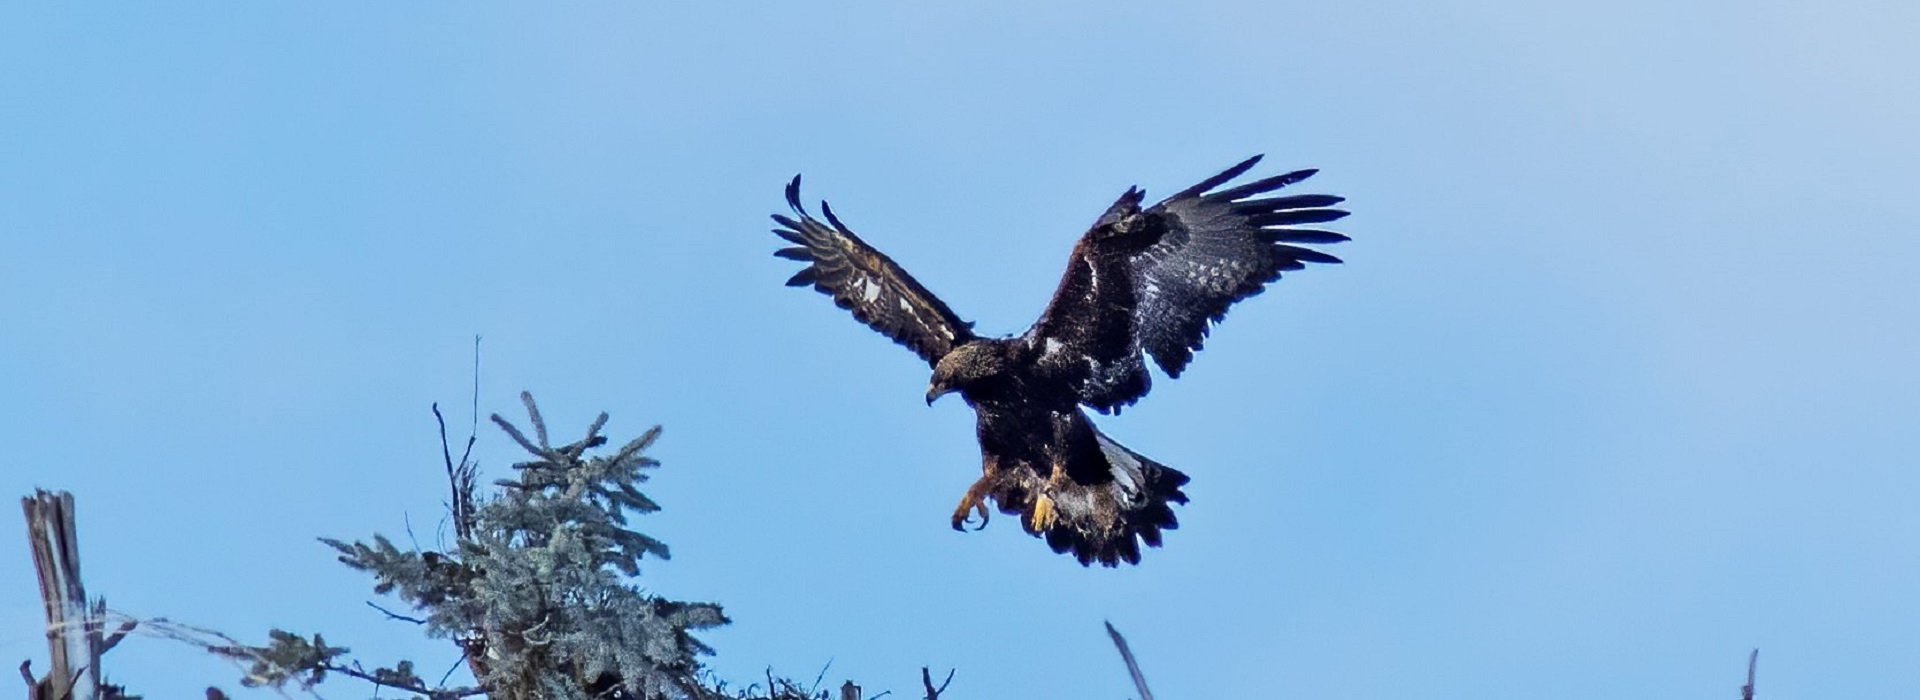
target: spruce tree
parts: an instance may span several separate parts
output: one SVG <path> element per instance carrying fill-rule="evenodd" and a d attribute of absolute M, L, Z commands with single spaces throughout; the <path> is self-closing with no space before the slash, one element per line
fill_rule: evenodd
<path fill-rule="evenodd" d="M 447 450 L 454 544 L 445 551 L 410 551 L 377 534 L 368 541 L 321 540 L 340 552 L 343 564 L 374 576 L 376 593 L 396 595 L 419 614 L 390 616 L 419 622 L 428 634 L 458 643 L 478 686 L 448 688 L 422 680 L 408 661 L 369 670 L 348 658 L 347 649 L 275 629 L 267 646 L 218 646 L 215 651 L 249 661 L 248 685 L 315 684 L 332 671 L 435 699 L 485 695 L 496 700 L 701 699 L 723 695 L 725 686 L 705 682 L 699 657 L 711 652 L 693 633 L 729 622 L 717 604 L 671 600 L 643 592 L 632 584 L 645 558 L 668 559 L 668 546 L 629 527 L 628 516 L 660 510 L 638 487 L 658 463 L 643 454 L 661 433 L 657 426 L 608 454 L 594 454 L 609 443 L 601 433 L 609 417 L 602 412 L 579 440 L 555 446 L 532 396 L 522 393 L 533 437 L 497 414 L 491 419 L 533 458 L 514 465 L 515 477 L 496 481 L 497 496 L 482 499 L 476 491 L 476 468 L 464 455 L 456 464 Z M 763 697 L 804 698 L 794 683 L 770 680 Z"/>

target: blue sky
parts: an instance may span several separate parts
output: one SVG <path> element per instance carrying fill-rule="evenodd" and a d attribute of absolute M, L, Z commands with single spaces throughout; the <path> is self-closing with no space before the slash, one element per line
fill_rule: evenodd
<path fill-rule="evenodd" d="M 652 494 L 667 510 L 638 523 L 676 553 L 644 570 L 648 590 L 723 602 L 736 624 L 709 635 L 719 672 L 746 683 L 768 667 L 913 695 L 919 666 L 958 667 L 953 697 L 1122 697 L 1131 691 L 1099 622 L 1127 632 L 1161 697 L 1730 698 L 1756 645 L 1768 699 L 1911 695 L 1919 653 L 1920 320 L 1920 106 L 1912 3 L 1628 2 L 1567 7 L 1511 2 L 896 5 L 214 3 L 191 7 L 7 4 L 0 17 L 0 435 L 7 443 L 0 493 L 52 486 L 78 493 L 87 583 L 119 609 L 259 636 L 270 626 L 320 632 L 376 661 L 409 654 L 428 669 L 455 662 L 450 650 L 364 608 L 369 586 L 312 538 L 435 531 L 443 490 L 429 404 L 467 405 L 472 336 L 484 335 L 481 411 L 515 414 L 519 390 L 533 390 L 563 433 L 607 409 L 615 436 L 665 424 Z M 983 331 L 1020 332 L 1041 309 L 1076 235 L 1129 184 L 1165 195 L 1257 151 L 1265 172 L 1319 166 L 1311 189 L 1350 196 L 1346 266 L 1302 271 L 1234 312 L 1190 370 L 1103 429 L 1194 478 L 1179 529 L 1137 569 L 1086 571 L 1001 521 L 981 533 L 952 533 L 944 519 L 978 469 L 970 416 L 959 401 L 922 406 L 926 367 L 810 293 L 787 289 L 767 221 L 792 173 Z M 111 656 L 113 675 L 153 698 L 188 697 L 210 682 L 234 690 L 235 669 L 159 640 L 136 639 Z M 23 537 L 0 541 L 0 658 L 40 658 L 39 613 Z M 510 442 L 484 429 L 478 457 L 497 476 L 517 457 Z"/>

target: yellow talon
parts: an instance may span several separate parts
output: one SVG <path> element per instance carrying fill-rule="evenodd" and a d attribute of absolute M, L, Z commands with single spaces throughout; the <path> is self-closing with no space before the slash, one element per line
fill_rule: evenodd
<path fill-rule="evenodd" d="M 964 532 L 971 515 L 976 511 L 980 519 L 979 525 L 974 530 L 981 530 L 988 524 L 989 512 L 985 501 L 988 485 L 984 477 L 970 488 L 960 501 L 952 516 L 951 524 L 954 530 Z"/>
<path fill-rule="evenodd" d="M 1037 495 L 1032 509 L 1029 526 L 1033 532 L 1042 532 L 1053 526 L 1057 519 L 1057 515 L 1053 499 L 1045 494 Z"/>

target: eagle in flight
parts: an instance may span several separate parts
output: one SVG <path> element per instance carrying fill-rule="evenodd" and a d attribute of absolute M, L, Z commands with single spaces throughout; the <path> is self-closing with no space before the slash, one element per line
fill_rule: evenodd
<path fill-rule="evenodd" d="M 1302 245 L 1341 243 L 1346 235 L 1304 226 L 1340 220 L 1342 197 L 1317 194 L 1269 196 L 1316 173 L 1303 169 L 1220 189 L 1257 165 L 1257 155 L 1146 208 L 1142 189 L 1132 187 L 1099 217 L 1073 248 L 1064 277 L 1040 319 L 1018 337 L 984 338 L 891 259 L 860 239 L 822 202 L 823 223 L 800 203 L 798 175 L 785 188 L 793 216 L 775 214 L 775 234 L 795 245 L 774 254 L 808 264 L 786 282 L 790 286 L 812 286 L 873 329 L 920 355 L 933 369 L 926 401 L 957 391 L 975 411 L 984 473 L 962 496 L 950 522 L 961 531 L 976 512 L 984 528 L 990 500 L 1057 552 L 1070 552 L 1082 565 L 1139 563 L 1140 542 L 1159 547 L 1163 531 L 1178 527 L 1170 504 L 1186 502 L 1186 475 L 1115 443 L 1092 424 L 1082 406 L 1111 414 L 1145 396 L 1151 384 L 1143 353 L 1176 379 L 1232 304 L 1260 292 L 1283 273 L 1340 259 Z"/>

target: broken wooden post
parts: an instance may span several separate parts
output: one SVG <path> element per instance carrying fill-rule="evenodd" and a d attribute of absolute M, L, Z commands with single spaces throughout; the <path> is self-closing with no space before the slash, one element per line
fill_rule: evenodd
<path fill-rule="evenodd" d="M 21 499 L 45 612 L 50 668 L 45 676 L 35 682 L 27 662 L 20 667 L 30 686 L 28 700 L 103 700 L 120 696 L 119 688 L 103 685 L 100 658 L 134 628 L 130 620 L 109 636 L 102 635 L 106 611 L 104 600 L 97 600 L 89 605 L 81 578 L 73 497 L 69 492 L 36 490 L 35 496 Z"/>

